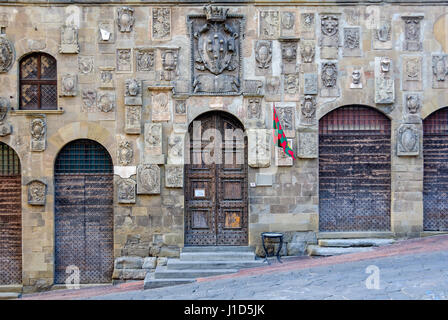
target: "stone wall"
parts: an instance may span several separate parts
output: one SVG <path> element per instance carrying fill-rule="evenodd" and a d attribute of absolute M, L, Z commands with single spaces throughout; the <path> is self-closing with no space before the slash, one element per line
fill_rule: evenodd
<path fill-rule="evenodd" d="M 206 20 L 219 23 L 219 17 L 207 16 L 202 4 L 145 3 L 67 4 L 0 3 L 1 44 L 5 58 L 0 67 L 0 94 L 11 107 L 5 121 L 12 125 L 12 132 L 0 138 L 17 152 L 22 163 L 23 191 L 23 286 L 45 286 L 53 283 L 54 251 L 54 202 L 53 165 L 59 151 L 69 142 L 81 138 L 93 139 L 103 145 L 111 155 L 115 166 L 114 216 L 114 253 L 116 258 L 124 256 L 177 256 L 184 241 L 184 191 L 179 183 L 184 178 L 168 167 L 182 165 L 183 158 L 175 154 L 176 141 L 171 138 L 185 135 L 189 124 L 199 115 L 210 110 L 221 110 L 237 116 L 243 122 L 249 137 L 249 245 L 260 248 L 260 231 L 318 232 L 318 176 L 317 139 L 318 119 L 340 106 L 355 104 L 371 106 L 386 114 L 392 120 L 392 232 L 398 236 L 416 235 L 422 230 L 423 212 L 422 198 L 423 174 L 421 119 L 447 105 L 446 33 L 447 7 L 434 1 L 432 6 L 397 3 L 383 6 L 361 5 L 338 5 L 330 1 L 321 6 L 305 1 L 273 5 L 255 2 L 220 6 L 229 10 L 223 20 L 231 21 L 234 33 L 227 34 L 240 58 L 233 61 L 231 67 L 220 73 L 230 77 L 211 85 L 205 80 L 210 74 L 204 61 L 196 68 L 198 53 L 191 48 L 199 24 Z M 55 57 L 58 65 L 58 111 L 19 111 L 18 61 L 29 53 L 42 51 Z M 262 132 L 269 138 L 272 126 L 272 109 L 274 102 L 298 160 L 292 162 L 272 147 L 263 155 L 253 153 L 264 141 L 256 136 Z M 37 178 L 46 184 L 46 200 L 43 206 L 29 205 L 27 199 L 27 183 Z M 400 127 L 407 123 L 419 136 L 419 150 L 398 150 Z M 44 119 L 46 133 L 43 151 L 31 151 L 33 119 Z M 158 180 L 151 185 L 142 185 L 138 177 L 138 170 L 155 170 Z M 419 108 L 414 113 L 406 109 L 409 94 L 419 97 Z M 439 75 L 433 68 L 438 60 L 445 63 Z M 117 23 L 119 16 L 126 12 L 134 18 Z M 67 77 L 75 80 L 75 89 L 65 85 Z M 151 124 L 162 124 L 153 132 Z"/>

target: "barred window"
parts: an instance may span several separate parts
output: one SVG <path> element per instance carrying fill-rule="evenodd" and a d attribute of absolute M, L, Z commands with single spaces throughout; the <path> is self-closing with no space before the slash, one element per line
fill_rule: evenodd
<path fill-rule="evenodd" d="M 56 59 L 49 55 L 44 53 L 34 53 L 21 59 L 20 64 L 20 72 L 19 76 L 20 82 L 20 109 L 25 110 L 53 110 L 57 109 L 57 66 Z"/>

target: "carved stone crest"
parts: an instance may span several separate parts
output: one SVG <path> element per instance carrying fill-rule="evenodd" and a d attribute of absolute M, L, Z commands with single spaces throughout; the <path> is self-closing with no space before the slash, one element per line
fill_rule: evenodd
<path fill-rule="evenodd" d="M 419 155 L 420 143 L 420 133 L 415 124 L 402 124 L 397 131 L 397 156 L 414 156 Z"/>
<path fill-rule="evenodd" d="M 98 42 L 101 43 L 113 43 L 115 42 L 115 38 L 114 25 L 113 21 L 99 21 L 98 26 Z"/>
<path fill-rule="evenodd" d="M 97 104 L 99 111 L 106 113 L 108 113 L 114 110 L 115 106 L 115 97 L 114 93 L 106 92 L 102 92 L 98 94 L 97 99 Z"/>
<path fill-rule="evenodd" d="M 339 91 L 337 85 L 338 71 L 336 63 L 332 62 L 322 62 L 321 81 L 322 83 L 321 96 L 326 97 L 330 97 L 339 96 Z"/>
<path fill-rule="evenodd" d="M 395 91 L 394 80 L 392 76 L 392 63 L 390 58 L 386 57 L 376 57 L 375 60 L 375 103 L 382 104 L 390 104 L 394 102 L 395 98 Z"/>
<path fill-rule="evenodd" d="M 285 153 L 283 149 L 283 148 L 276 146 L 275 149 L 276 149 L 275 156 L 276 166 L 293 166 L 293 158 Z M 292 150 L 295 148 L 294 139 L 292 139 L 288 138 L 287 141 Z"/>
<path fill-rule="evenodd" d="M 280 77 L 274 76 L 266 76 L 265 82 L 266 81 L 265 87 L 266 93 L 265 97 L 267 101 L 275 101 L 280 98 L 280 85 L 281 85 L 280 81 Z"/>
<path fill-rule="evenodd" d="M 137 105 L 133 106 L 125 106 L 125 133 L 130 134 L 140 134 L 141 132 L 142 107 L 141 105 Z"/>
<path fill-rule="evenodd" d="M 10 106 L 9 102 L 6 98 L 0 97 L 0 137 L 2 137 L 8 135 L 12 133 L 12 127 L 10 123 L 5 122 Z"/>
<path fill-rule="evenodd" d="M 83 105 L 83 112 L 94 112 L 96 111 L 96 107 L 97 93 L 95 90 L 91 89 L 83 89 L 81 93 L 82 97 Z"/>
<path fill-rule="evenodd" d="M 184 135 L 182 134 L 171 134 L 168 139 L 168 164 L 183 164 L 184 162 Z"/>
<path fill-rule="evenodd" d="M 118 150 L 118 161 L 121 166 L 126 166 L 130 164 L 132 162 L 133 158 L 133 150 L 130 142 L 128 141 L 122 141 L 119 143 Z"/>
<path fill-rule="evenodd" d="M 147 71 L 154 71 L 154 67 L 155 59 L 154 49 L 145 49 L 141 48 L 143 49 L 136 49 L 136 67 L 138 72 Z"/>
<path fill-rule="evenodd" d="M 311 95 L 318 94 L 318 75 L 314 73 L 305 73 L 304 76 L 304 94 L 307 95 Z"/>
<path fill-rule="evenodd" d="M 403 44 L 403 50 L 408 51 L 420 51 L 422 48 L 422 43 L 420 39 L 421 35 L 421 30 L 420 32 L 421 25 L 420 23 L 424 16 L 418 15 L 420 16 L 404 16 L 400 17 L 404 20 L 405 28 L 405 40 Z"/>
<path fill-rule="evenodd" d="M 15 52 L 13 44 L 3 35 L 0 35 L 0 73 L 4 73 L 8 72 L 11 68 L 15 60 Z"/>
<path fill-rule="evenodd" d="M 77 92 L 77 75 L 66 74 L 62 76 L 61 81 L 61 95 L 64 96 L 76 96 Z"/>
<path fill-rule="evenodd" d="M 165 184 L 167 188 L 183 188 L 184 186 L 183 181 L 184 183 L 184 167 L 181 165 L 165 165 Z"/>
<path fill-rule="evenodd" d="M 301 106 L 301 124 L 307 125 L 311 125 L 315 124 L 316 120 L 316 97 L 311 95 L 306 95 L 303 100 Z"/>
<path fill-rule="evenodd" d="M 390 41 L 391 39 L 391 26 L 390 22 L 384 21 L 382 21 L 379 28 L 375 30 L 374 35 L 376 40 L 384 43 Z"/>
<path fill-rule="evenodd" d="M 300 38 L 303 39 L 315 39 L 315 14 L 313 13 L 301 13 L 300 24 Z"/>
<path fill-rule="evenodd" d="M 421 123 L 420 112 L 420 111 L 422 107 L 421 96 L 418 94 L 411 93 L 413 94 L 406 94 L 404 98 L 405 106 L 404 118 L 406 123 Z"/>
<path fill-rule="evenodd" d="M 403 69 L 403 87 L 402 85 L 404 91 L 417 91 L 422 90 L 422 57 L 403 57 L 403 63 L 402 61 Z"/>
<path fill-rule="evenodd" d="M 250 120 L 254 119 L 259 121 L 262 117 L 262 98 L 252 97 L 248 98 L 247 113 L 247 118 Z"/>
<path fill-rule="evenodd" d="M 177 75 L 178 55 L 179 48 L 165 48 L 161 50 L 162 65 L 163 69 L 161 73 L 161 80 L 168 81 L 174 80 Z"/>
<path fill-rule="evenodd" d="M 260 11 L 260 38 L 267 39 L 277 39 L 280 35 L 280 16 L 278 11 Z"/>
<path fill-rule="evenodd" d="M 94 66 L 94 60 L 93 56 L 79 56 L 78 58 L 78 62 L 79 72 L 82 74 L 89 74 L 93 72 Z"/>
<path fill-rule="evenodd" d="M 157 155 L 158 154 L 162 154 L 162 124 L 158 123 L 145 123 L 144 133 L 145 153 L 153 154 Z"/>
<path fill-rule="evenodd" d="M 243 32 L 243 16 L 227 13 L 229 9 L 209 5 L 204 7 L 204 15 L 188 15 L 191 33 L 192 78 L 192 89 L 194 94 L 212 94 L 214 95 L 237 94 L 241 93 L 242 70 L 241 59 L 241 41 L 240 36 Z"/>
<path fill-rule="evenodd" d="M 344 28 L 344 46 L 343 55 L 346 56 L 361 56 L 361 29 L 358 27 L 352 27 L 348 28 Z"/>
<path fill-rule="evenodd" d="M 158 165 L 152 164 L 142 164 L 137 167 L 137 194 L 160 194 L 160 169 Z"/>
<path fill-rule="evenodd" d="M 121 177 L 117 183 L 118 188 L 117 189 L 117 193 L 118 203 L 125 203 L 127 204 L 136 202 L 136 183 L 133 179 L 129 178 L 123 179 Z"/>
<path fill-rule="evenodd" d="M 122 72 L 132 72 L 132 66 L 131 49 L 117 49 L 117 57 L 116 63 L 117 61 L 117 68 L 116 66 L 117 71 Z"/>
<path fill-rule="evenodd" d="M 270 130 L 264 129 L 250 129 L 247 131 L 248 141 L 248 166 L 256 168 L 265 168 L 270 166 L 271 162 L 271 135 Z"/>
<path fill-rule="evenodd" d="M 362 70 L 358 69 L 356 69 L 352 71 L 351 76 L 350 88 L 353 89 L 361 89 L 363 88 L 362 75 Z"/>
<path fill-rule="evenodd" d="M 318 156 L 318 134 L 315 132 L 299 132 L 298 135 L 298 151 L 297 156 L 300 158 L 317 158 Z"/>
<path fill-rule="evenodd" d="M 61 29 L 61 44 L 59 50 L 60 53 L 79 53 L 78 36 L 78 32 L 77 28 L 73 25 L 64 25 Z"/>
<path fill-rule="evenodd" d="M 169 121 L 171 117 L 170 114 L 169 105 L 170 107 L 170 101 L 169 96 L 167 92 L 156 92 L 152 94 L 152 121 Z"/>
<path fill-rule="evenodd" d="M 135 20 L 134 13 L 134 9 L 129 7 L 122 7 L 117 9 L 117 16 L 118 14 L 117 20 L 117 24 L 120 32 L 131 32 L 133 29 L 134 24 Z"/>
<path fill-rule="evenodd" d="M 155 40 L 165 40 L 170 38 L 171 32 L 171 8 L 152 8 L 152 38 Z"/>
<path fill-rule="evenodd" d="M 297 55 L 297 51 L 298 41 L 296 40 L 289 39 L 287 40 L 283 40 L 281 41 L 282 63 L 282 72 L 285 73 L 292 73 L 296 72 Z"/>
<path fill-rule="evenodd" d="M 127 79 L 125 82 L 125 104 L 128 105 L 142 105 L 142 83 L 140 80 L 134 79 Z"/>
<path fill-rule="evenodd" d="M 46 148 L 46 123 L 45 118 L 41 117 L 43 118 L 35 118 L 31 120 L 31 151 L 44 151 Z"/>
<path fill-rule="evenodd" d="M 302 43 L 301 41 L 300 52 L 303 64 L 304 63 L 312 63 L 314 62 L 315 52 L 315 47 L 314 41 L 303 41 Z"/>
<path fill-rule="evenodd" d="M 444 55 L 440 54 L 441 55 L 432 55 L 432 60 L 433 88 L 447 88 L 448 86 L 446 79 L 446 78 L 448 74 L 448 63 L 447 59 L 448 55 Z"/>
<path fill-rule="evenodd" d="M 282 37 L 290 37 L 295 35 L 296 23 L 296 16 L 294 12 L 287 11 L 283 11 L 282 13 L 281 11 L 281 29 L 280 33 Z"/>
<path fill-rule="evenodd" d="M 278 117 L 283 129 L 285 134 L 287 137 L 292 136 L 294 135 L 295 125 L 295 107 L 283 106 L 277 106 L 276 104 L 276 109 Z"/>
<path fill-rule="evenodd" d="M 45 205 L 46 199 L 46 191 L 47 187 L 46 184 L 39 180 L 33 180 L 27 184 L 28 192 L 28 204 L 31 205 Z"/>
<path fill-rule="evenodd" d="M 111 89 L 115 87 L 114 82 L 114 75 L 113 71 L 116 69 L 113 67 L 100 67 L 98 68 L 99 72 L 99 84 L 100 82 L 99 88 L 104 88 Z"/>
<path fill-rule="evenodd" d="M 319 40 L 319 45 L 321 48 L 321 58 L 326 59 L 337 59 L 338 47 L 340 46 L 339 33 L 339 16 L 331 14 L 322 14 L 321 17 L 321 36 Z"/>
<path fill-rule="evenodd" d="M 284 77 L 284 90 L 285 94 L 290 95 L 294 95 L 298 94 L 299 90 L 299 74 L 285 74 Z"/>
<path fill-rule="evenodd" d="M 255 58 L 256 62 L 257 70 L 259 74 L 265 74 L 266 72 L 270 72 L 271 68 L 272 56 L 272 41 L 262 40 L 260 40 L 256 42 L 255 51 Z"/>
<path fill-rule="evenodd" d="M 263 82 L 260 80 L 244 80 L 243 91 L 243 95 L 246 96 L 262 96 L 263 94 Z"/>

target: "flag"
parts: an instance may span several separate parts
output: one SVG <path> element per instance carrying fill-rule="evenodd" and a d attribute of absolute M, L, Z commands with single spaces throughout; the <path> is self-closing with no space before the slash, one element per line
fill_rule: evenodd
<path fill-rule="evenodd" d="M 283 148 L 283 150 L 286 154 L 290 156 L 295 160 L 294 154 L 286 138 L 283 130 L 278 118 L 275 107 L 275 103 L 273 106 L 273 128 L 278 130 L 274 133 L 274 142 L 276 137 L 277 138 L 278 146 L 279 147 Z"/>

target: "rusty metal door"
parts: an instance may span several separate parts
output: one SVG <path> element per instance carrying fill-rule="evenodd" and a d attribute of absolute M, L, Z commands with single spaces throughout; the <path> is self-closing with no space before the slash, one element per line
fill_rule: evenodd
<path fill-rule="evenodd" d="M 59 154 L 55 164 L 55 283 L 64 283 L 67 278 L 73 271 L 67 273 L 68 267 L 74 266 L 80 269 L 80 283 L 105 283 L 111 281 L 113 269 L 113 167 L 109 154 L 101 145 L 89 140 L 77 140 L 64 147 Z"/>
<path fill-rule="evenodd" d="M 217 112 L 209 112 L 196 119 L 198 125 L 197 130 L 193 130 L 194 122 L 189 127 L 190 142 L 188 146 L 189 157 L 186 162 L 185 169 L 185 245 L 247 245 L 248 241 L 247 169 L 247 146 L 246 139 L 243 134 L 243 128 L 238 120 L 229 115 Z M 237 133 L 236 136 L 231 135 L 232 132 Z"/>
<path fill-rule="evenodd" d="M 390 139 L 391 135 L 389 119 L 379 112 L 371 108 L 360 106 L 347 106 L 335 110 L 323 117 L 319 123 L 319 231 L 390 231 L 390 204 L 391 200 L 390 185 L 391 181 L 390 156 L 391 148 Z"/>
<path fill-rule="evenodd" d="M 435 112 L 426 118 L 423 122 L 423 145 L 424 167 L 424 181 L 423 204 L 424 213 L 423 224 L 424 231 L 448 231 L 448 107 Z"/>
<path fill-rule="evenodd" d="M 21 226 L 21 171 L 20 162 L 18 157 L 14 150 L 5 144 L 0 142 L 0 285 L 22 284 L 22 258 L 21 235 L 22 231 Z"/>

